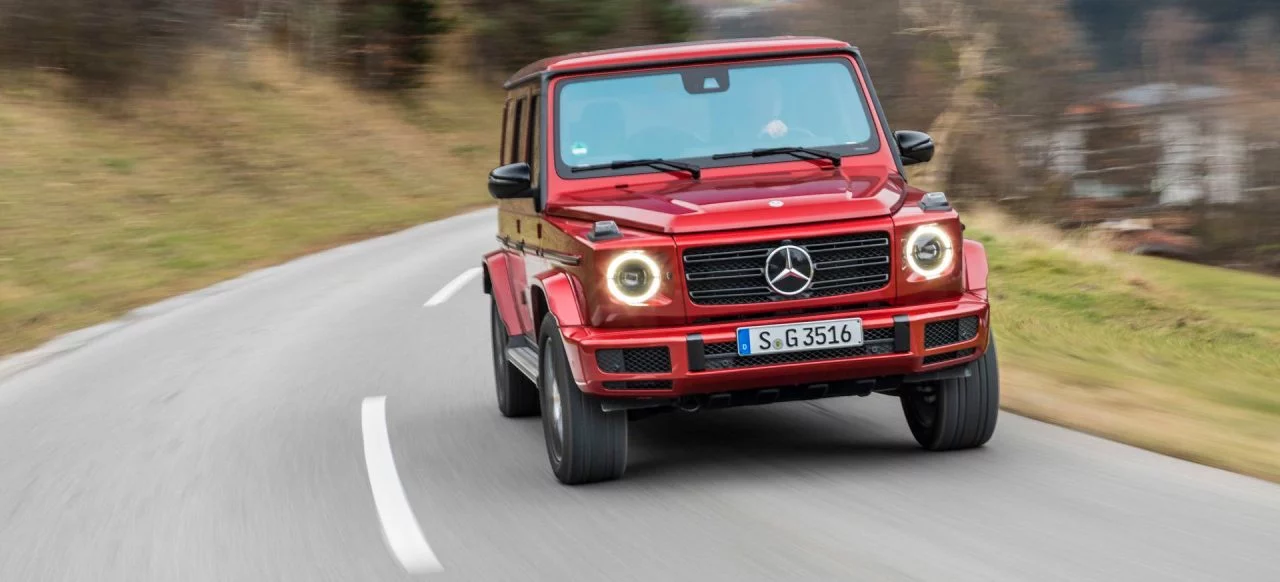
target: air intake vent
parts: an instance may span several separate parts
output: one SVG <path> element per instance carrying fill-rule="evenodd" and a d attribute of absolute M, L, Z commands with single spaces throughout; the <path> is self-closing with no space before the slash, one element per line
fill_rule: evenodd
<path fill-rule="evenodd" d="M 976 316 L 927 323 L 925 327 L 925 348 L 933 348 L 968 341 L 977 336 L 978 320 Z"/>
<path fill-rule="evenodd" d="M 614 349 L 596 350 L 596 356 L 597 364 L 601 371 L 609 373 L 665 373 L 671 371 L 670 353 L 667 347 L 653 347 L 651 348 Z"/>

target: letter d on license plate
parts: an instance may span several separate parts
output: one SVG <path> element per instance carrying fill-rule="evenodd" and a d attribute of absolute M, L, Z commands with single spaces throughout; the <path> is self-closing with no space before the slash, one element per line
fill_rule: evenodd
<path fill-rule="evenodd" d="M 862 346 L 863 342 L 862 322 L 860 318 L 847 319 L 737 328 L 737 342 L 738 354 L 743 356 Z"/>

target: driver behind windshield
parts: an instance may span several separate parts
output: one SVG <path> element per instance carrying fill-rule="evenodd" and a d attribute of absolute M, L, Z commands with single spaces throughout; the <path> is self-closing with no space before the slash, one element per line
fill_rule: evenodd
<path fill-rule="evenodd" d="M 740 65 L 727 68 L 728 87 L 722 90 L 690 91 L 682 80 L 682 72 L 668 71 L 568 81 L 559 91 L 559 154 L 562 165 L 572 168 L 619 161 L 643 159 L 689 160 L 704 165 L 713 155 L 780 147 L 835 148 L 835 154 L 863 153 L 875 145 L 869 112 L 854 79 L 852 67 L 833 58 L 819 61 Z"/>
<path fill-rule="evenodd" d="M 756 84 L 747 101 L 753 105 L 750 116 L 744 120 L 746 127 L 754 132 L 755 139 L 765 138 L 778 139 L 788 136 L 789 128 L 782 118 L 784 109 L 784 99 L 776 80 L 768 80 L 767 82 Z"/>

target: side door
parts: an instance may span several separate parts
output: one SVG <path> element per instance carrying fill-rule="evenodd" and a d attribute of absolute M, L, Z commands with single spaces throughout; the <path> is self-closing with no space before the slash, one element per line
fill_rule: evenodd
<path fill-rule="evenodd" d="M 529 270 L 527 263 L 531 255 L 525 249 L 537 244 L 530 232 L 537 229 L 538 219 L 532 199 L 510 199 L 499 201 L 499 234 L 508 241 L 508 257 L 509 282 L 512 287 L 512 295 L 516 298 L 521 330 L 529 337 L 536 337 L 531 304 Z M 503 149 L 501 163 L 506 164 L 524 161 L 533 164 L 528 145 L 531 138 L 531 127 L 536 128 L 536 117 L 533 106 L 532 97 L 529 93 L 518 90 L 510 94 L 506 106 Z M 536 175 L 533 183 L 538 184 Z"/>
<path fill-rule="evenodd" d="M 525 290 L 530 292 L 537 277 L 553 269 L 553 265 L 543 257 L 542 251 L 547 249 L 547 237 L 551 232 L 549 224 L 545 223 L 541 214 L 537 212 L 535 202 L 531 199 L 521 199 L 520 204 L 522 220 L 521 229 L 526 245 L 524 257 Z M 521 136 L 522 160 L 530 164 L 532 182 L 537 188 L 542 183 L 542 142 L 540 132 L 542 117 L 539 109 L 541 96 L 535 91 L 536 86 L 530 86 L 530 92 L 526 98 L 527 108 Z M 542 322 L 535 320 L 531 294 L 527 299 L 522 315 L 528 315 L 528 328 L 531 332 L 530 339 L 536 341 L 538 327 Z"/>

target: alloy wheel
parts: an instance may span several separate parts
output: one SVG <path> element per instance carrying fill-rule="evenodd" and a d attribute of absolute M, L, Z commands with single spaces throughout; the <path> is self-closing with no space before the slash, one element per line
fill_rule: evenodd
<path fill-rule="evenodd" d="M 561 459 L 564 443 L 564 414 L 563 399 L 560 391 L 560 387 L 554 365 L 554 359 L 551 349 L 544 349 L 543 362 L 543 370 L 545 370 L 547 380 L 545 388 L 548 392 L 548 399 L 551 405 L 549 412 L 551 416 L 553 452 L 557 460 Z"/>

